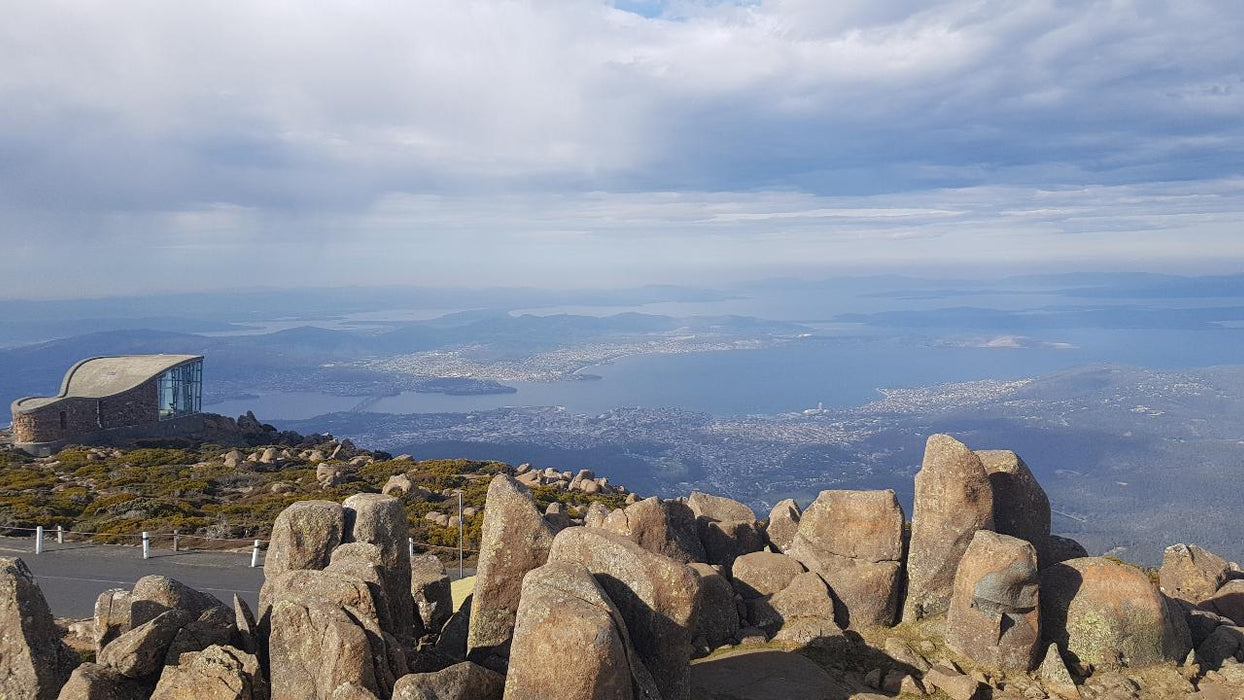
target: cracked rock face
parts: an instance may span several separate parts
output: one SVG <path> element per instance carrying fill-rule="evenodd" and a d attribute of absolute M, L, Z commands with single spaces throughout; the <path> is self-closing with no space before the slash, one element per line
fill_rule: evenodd
<path fill-rule="evenodd" d="M 1015 452 L 1007 450 L 979 450 L 976 454 L 988 474 L 993 496 L 994 531 L 1030 542 L 1037 551 L 1039 567 L 1051 561 L 1052 553 L 1050 549 L 1051 512 L 1048 497 L 1024 461 Z"/>
<path fill-rule="evenodd" d="M 987 667 L 1007 670 L 1028 671 L 1035 665 L 1040 648 L 1039 601 L 1039 585 L 1036 550 L 1030 543 L 1017 538 L 988 531 L 978 531 L 959 564 L 947 619 L 947 644 L 956 651 Z"/>
<path fill-rule="evenodd" d="M 908 589 L 903 615 L 904 621 L 915 621 L 947 610 L 959 562 L 977 531 L 994 529 L 993 494 L 989 475 L 979 457 L 962 443 L 948 435 L 936 434 L 928 438 L 922 467 L 915 477 L 915 495 L 913 505 L 912 530 L 907 563 Z"/>
<path fill-rule="evenodd" d="M 822 492 L 803 514 L 788 554 L 809 570 L 820 575 L 829 586 L 840 605 L 838 620 L 842 625 L 857 628 L 892 625 L 896 616 L 903 551 L 903 513 L 892 490 L 859 491 L 827 490 Z"/>
<path fill-rule="evenodd" d="M 50 700 L 55 697 L 73 667 L 68 650 L 62 645 L 47 604 L 30 571 L 22 560 L 17 558 L 0 558 L 0 698 L 31 698 L 37 700 Z"/>

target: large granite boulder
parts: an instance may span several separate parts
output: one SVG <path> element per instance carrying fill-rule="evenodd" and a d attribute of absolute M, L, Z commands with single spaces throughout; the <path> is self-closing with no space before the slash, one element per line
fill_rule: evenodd
<path fill-rule="evenodd" d="M 379 548 L 382 582 L 387 598 L 391 627 L 384 628 L 404 643 L 410 643 L 423 633 L 422 624 L 417 621 L 411 590 L 411 566 L 408 542 L 408 520 L 401 501 L 396 498 L 379 494 L 360 493 L 347 498 L 342 505 L 345 521 L 344 542 L 369 544 Z"/>
<path fill-rule="evenodd" d="M 637 502 L 611 514 L 603 523 L 604 528 L 627 537 L 649 551 L 682 563 L 705 562 L 707 558 L 699 536 L 695 516 L 686 504 L 678 500 L 661 500 L 655 496 Z"/>
<path fill-rule="evenodd" d="M 265 577 L 271 577 L 289 570 L 308 569 L 323 569 L 329 564 L 331 552 L 342 540 L 345 529 L 345 514 L 341 505 L 327 501 L 301 501 L 290 505 L 279 514 L 273 524 L 271 539 L 264 563 Z"/>
<path fill-rule="evenodd" d="M 794 499 L 786 499 L 777 503 L 770 511 L 766 533 L 770 544 L 780 552 L 785 552 L 793 541 L 797 532 L 802 512 Z"/>
<path fill-rule="evenodd" d="M 597 501 L 593 501 L 588 507 L 584 517 L 584 525 L 588 527 L 602 527 L 606 518 L 610 515 L 610 510 L 607 506 Z"/>
<path fill-rule="evenodd" d="M 353 573 L 331 570 L 289 570 L 267 580 L 261 589 L 259 599 L 260 605 L 261 627 L 270 615 L 271 608 L 279 601 L 289 601 L 308 605 L 316 603 L 331 603 L 351 609 L 357 615 L 365 617 L 382 627 L 388 625 L 388 607 L 378 594 L 382 591 Z"/>
<path fill-rule="evenodd" d="M 793 578 L 788 586 L 774 595 L 748 600 L 749 619 L 753 625 L 765 631 L 774 641 L 794 643 L 803 646 L 815 643 L 822 645 L 843 640 L 843 632 L 836 622 L 834 601 L 830 589 L 819 575 L 813 572 L 806 572 Z"/>
<path fill-rule="evenodd" d="M 710 650 L 732 641 L 738 632 L 740 625 L 733 586 L 720 567 L 702 563 L 693 563 L 688 565 L 696 577 L 698 595 L 692 635 L 693 641 Z"/>
<path fill-rule="evenodd" d="M 693 491 L 686 503 L 696 520 L 697 533 L 703 547 L 706 561 L 711 564 L 730 566 L 736 557 L 746 553 L 760 551 L 765 546 L 765 535 L 750 507 L 732 499 Z"/>
<path fill-rule="evenodd" d="M 595 528 L 571 528 L 559 533 L 550 552 L 550 561 L 582 564 L 592 573 L 621 614 L 636 652 L 656 682 L 664 700 L 685 700 L 689 693 L 689 664 L 697 590 L 695 575 L 687 566 L 662 555 L 649 551 L 627 537 Z"/>
<path fill-rule="evenodd" d="M 393 700 L 501 700 L 506 682 L 504 675 L 470 662 L 461 662 L 435 672 L 409 674 L 399 679 L 394 688 Z"/>
<path fill-rule="evenodd" d="M 190 621 L 179 630 L 167 650 L 164 663 L 168 665 L 180 664 L 181 657 L 186 654 L 199 652 L 215 645 L 228 646 L 234 641 L 236 630 L 232 611 L 222 607 L 215 607 L 207 609 L 196 619 Z"/>
<path fill-rule="evenodd" d="M 136 680 L 129 678 L 112 668 L 94 663 L 84 663 L 74 669 L 68 680 L 60 690 L 58 700 L 150 700 L 150 686 Z"/>
<path fill-rule="evenodd" d="M 453 605 L 450 579 L 443 564 L 438 557 L 429 554 L 415 557 L 412 561 L 411 584 L 411 592 L 421 619 L 426 630 L 438 632 L 448 620 L 453 611 Z"/>
<path fill-rule="evenodd" d="M 1089 556 L 1085 547 L 1072 538 L 1051 534 L 1048 540 L 1046 557 L 1040 560 L 1040 567 L 1042 568 L 1065 561 Z"/>
<path fill-rule="evenodd" d="M 254 656 L 227 645 L 212 645 L 201 651 L 185 654 L 178 665 L 165 666 L 150 700 L 265 700 L 268 696 L 266 685 L 257 660 Z"/>
<path fill-rule="evenodd" d="M 204 612 L 212 608 L 224 608 L 228 616 L 232 617 L 232 611 L 223 602 L 211 595 L 192 588 L 174 579 L 157 575 L 141 577 L 136 583 L 130 595 L 130 623 L 131 629 L 145 623 L 170 610 L 179 610 L 187 613 L 191 619 L 197 618 Z"/>
<path fill-rule="evenodd" d="M 457 661 L 465 660 L 467 653 L 467 638 L 469 631 L 469 624 L 473 602 L 473 596 L 469 594 L 441 629 L 434 648 L 435 652 L 445 658 Z"/>
<path fill-rule="evenodd" d="M 506 667 L 523 578 L 527 572 L 545 564 L 553 539 L 553 531 L 536 507 L 529 490 L 510 477 L 503 474 L 494 477 L 489 485 L 483 518 L 479 558 L 467 639 L 468 659 L 502 672 Z"/>
<path fill-rule="evenodd" d="M 280 599 L 272 606 L 269 651 L 271 700 L 338 700 L 341 695 L 364 690 L 378 697 L 385 697 L 397 678 L 386 678 L 387 668 L 377 668 L 377 654 L 373 646 L 375 631 L 369 631 L 358 617 L 338 604 L 323 602 L 307 604 Z"/>
<path fill-rule="evenodd" d="M 1166 548 L 1164 552 L 1162 565 L 1159 571 L 1160 586 L 1163 593 L 1172 598 L 1194 604 L 1199 604 L 1211 598 L 1228 579 L 1230 575 L 1229 563 L 1215 554 L 1196 545 L 1177 544 Z"/>
<path fill-rule="evenodd" d="M 1088 557 L 1066 561 L 1046 568 L 1040 574 L 1040 602 L 1042 634 L 1045 641 L 1054 642 L 1075 661 L 1099 668 L 1126 666 L 1141 666 L 1166 660 L 1183 661 L 1191 647 L 1190 632 L 1177 607 L 1167 601 L 1139 568 L 1098 557 Z"/>
<path fill-rule="evenodd" d="M 944 612 L 948 607 L 959 561 L 977 530 L 992 529 L 994 523 L 992 488 L 989 477 L 979 457 L 962 443 L 948 435 L 936 434 L 928 438 L 922 467 L 916 475 L 911 537 L 907 561 L 907 595 L 903 611 L 903 620 L 912 621 Z"/>
<path fill-rule="evenodd" d="M 28 567 L 20 558 L 0 558 L 0 698 L 19 698 L 35 700 L 50 700 L 55 698 L 76 664 L 67 648 L 62 644 L 50 610 Z"/>
<path fill-rule="evenodd" d="M 1205 607 L 1218 614 L 1233 621 L 1235 625 L 1244 626 L 1244 579 L 1233 579 L 1222 585 L 1217 592 L 1204 603 Z"/>
<path fill-rule="evenodd" d="M 1043 563 L 1050 557 L 1049 541 L 1051 526 L 1051 513 L 1049 499 L 1025 462 L 1014 452 L 1006 450 L 981 450 L 975 452 L 988 474 L 993 497 L 994 531 L 1027 541 L 1036 549 L 1039 561 Z"/>
<path fill-rule="evenodd" d="M 182 610 L 174 609 L 160 614 L 153 619 L 122 634 L 108 644 L 99 654 L 98 662 L 115 670 L 127 677 L 140 680 L 154 678 L 164 666 L 168 651 L 180 630 L 193 619 L 190 614 Z"/>
<path fill-rule="evenodd" d="M 860 491 L 826 490 L 802 513 L 797 534 L 786 552 L 809 570 L 818 573 L 830 587 L 841 605 L 839 618 L 843 625 L 858 628 L 893 625 L 897 612 L 903 553 L 903 513 L 892 490 Z"/>
<path fill-rule="evenodd" d="M 97 655 L 108 642 L 132 628 L 130 617 L 131 599 L 131 591 L 120 588 L 105 590 L 98 596 L 94 609 L 94 639 Z"/>
<path fill-rule="evenodd" d="M 989 531 L 978 531 L 960 561 L 947 618 L 946 642 L 950 648 L 971 659 L 980 667 L 1025 672 L 1036 666 L 1041 648 L 1039 616 L 1039 586 L 1037 554 L 1033 545 L 1025 540 Z"/>
<path fill-rule="evenodd" d="M 514 633 L 510 668 L 505 680 L 505 695 L 512 698 L 562 698 L 566 700 L 631 700 L 635 697 L 661 700 L 655 682 L 631 647 L 626 625 L 621 614 L 586 567 L 576 563 L 553 561 L 526 574 Z"/>
<path fill-rule="evenodd" d="M 746 600 L 774 594 L 788 586 L 793 578 L 805 572 L 806 568 L 795 559 L 787 555 L 769 552 L 756 552 L 737 557 L 732 568 L 732 581 L 735 591 Z"/>

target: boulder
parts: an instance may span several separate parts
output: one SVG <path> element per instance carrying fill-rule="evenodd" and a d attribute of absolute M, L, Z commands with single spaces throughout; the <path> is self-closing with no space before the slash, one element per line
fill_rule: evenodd
<path fill-rule="evenodd" d="M 1025 540 L 989 531 L 978 531 L 959 563 L 947 617 L 946 645 L 984 668 L 1026 672 L 1035 666 L 1040 648 L 1038 556 L 1035 547 Z"/>
<path fill-rule="evenodd" d="M 623 617 L 587 568 L 577 563 L 553 561 L 526 574 L 516 622 L 509 671 L 505 679 L 505 695 L 514 698 L 563 698 L 567 700 L 631 700 L 636 697 L 660 700 L 661 696 L 652 677 L 632 649 Z"/>
<path fill-rule="evenodd" d="M 1069 700 L 1081 697 L 1075 682 L 1061 656 L 1057 645 L 1051 642 L 1048 646 L 1043 659 L 1036 674 L 1046 691 L 1054 696 Z"/>
<path fill-rule="evenodd" d="M 382 494 L 397 497 L 399 497 L 410 493 L 414 487 L 414 483 L 410 476 L 404 473 L 391 476 L 382 488 Z"/>
<path fill-rule="evenodd" d="M 259 595 L 261 624 L 268 618 L 276 604 L 282 601 L 298 603 L 305 606 L 318 603 L 331 604 L 350 609 L 355 616 L 369 620 L 381 627 L 390 626 L 387 601 L 382 597 L 381 589 L 360 578 L 352 572 L 336 570 L 290 570 L 271 578 L 264 583 Z"/>
<path fill-rule="evenodd" d="M 688 565 L 696 576 L 698 597 L 696 604 L 692 636 L 692 640 L 701 640 L 708 649 L 714 649 L 733 640 L 739 629 L 739 618 L 735 602 L 735 591 L 729 579 L 724 575 L 719 567 L 701 563 L 693 563 Z"/>
<path fill-rule="evenodd" d="M 129 590 L 118 588 L 105 591 L 98 596 L 94 609 L 94 641 L 97 654 L 110 641 L 131 628 L 130 614 L 131 594 Z"/>
<path fill-rule="evenodd" d="M 570 528 L 558 534 L 549 556 L 550 561 L 582 564 L 592 573 L 621 614 L 636 652 L 656 682 L 665 700 L 686 700 L 689 692 L 688 674 L 697 590 L 695 575 L 687 566 L 644 548 L 625 536 L 594 528 Z"/>
<path fill-rule="evenodd" d="M 441 629 L 435 645 L 435 651 L 445 658 L 458 661 L 465 660 L 467 653 L 467 638 L 469 630 L 469 622 L 473 605 L 473 595 L 468 595 L 464 600 L 459 609 L 452 614 L 447 622 Z"/>
<path fill-rule="evenodd" d="M 240 467 L 244 461 L 244 455 L 239 451 L 235 449 L 226 453 L 223 458 L 223 466 L 229 469 L 236 469 Z"/>
<path fill-rule="evenodd" d="M 1233 621 L 1235 625 L 1244 626 L 1244 579 L 1237 578 L 1228 581 L 1219 588 L 1217 592 L 1204 603 L 1204 607 L 1216 613 Z"/>
<path fill-rule="evenodd" d="M 737 557 L 732 567 L 733 589 L 745 599 L 756 598 L 777 593 L 789 585 L 792 579 L 806 571 L 803 565 L 790 556 L 768 552 L 756 552 Z"/>
<path fill-rule="evenodd" d="M 1166 660 L 1183 661 L 1191 647 L 1189 629 L 1175 606 L 1168 603 L 1139 568 L 1102 558 L 1088 557 L 1063 562 L 1043 569 L 1040 576 L 1040 602 L 1042 633 L 1045 642 L 1054 642 L 1076 662 L 1102 668 L 1125 666 L 1141 666 Z"/>
<path fill-rule="evenodd" d="M 693 561 L 706 562 L 706 555 L 698 534 L 696 520 L 691 510 L 685 503 L 675 500 L 663 501 L 656 497 L 651 497 L 628 506 L 620 511 L 616 511 L 605 520 L 604 527 L 629 538 L 647 550 L 685 564 Z"/>
<path fill-rule="evenodd" d="M 737 556 L 764 549 L 765 537 L 750 507 L 732 499 L 693 491 L 686 503 L 695 518 L 699 537 L 708 563 L 729 566 Z"/>
<path fill-rule="evenodd" d="M 771 636 L 780 634 L 780 630 L 787 630 L 786 641 L 798 641 L 790 638 L 798 627 L 805 636 L 808 630 L 830 637 L 842 637 L 842 632 L 836 623 L 834 601 L 829 588 L 821 577 L 813 572 L 806 572 L 793 578 L 790 584 L 776 594 L 748 601 L 749 618 L 752 624 L 762 629 Z"/>
<path fill-rule="evenodd" d="M 360 493 L 346 499 L 342 504 L 345 520 L 345 541 L 373 545 L 379 549 L 382 584 L 386 594 L 391 626 L 384 628 L 403 642 L 409 644 L 423 633 L 422 624 L 418 624 L 411 592 L 411 566 L 408 542 L 408 521 L 402 503 L 394 497 L 377 494 Z"/>
<path fill-rule="evenodd" d="M 1228 658 L 1244 662 L 1244 627 L 1228 625 L 1223 625 L 1218 627 L 1203 640 L 1196 648 L 1196 659 L 1210 668 L 1219 668 Z"/>
<path fill-rule="evenodd" d="M 222 601 L 209 594 L 198 591 L 174 579 L 157 575 L 143 576 L 136 582 L 130 597 L 130 618 L 131 628 L 141 625 L 170 610 L 180 610 L 187 613 L 190 619 L 195 619 L 210 608 L 227 608 Z"/>
<path fill-rule="evenodd" d="M 1026 541 L 1033 545 L 1041 563 L 1049 558 L 1049 539 L 1051 527 L 1051 511 L 1048 497 L 1024 461 L 1014 452 L 1006 450 L 979 450 L 976 454 L 987 472 L 993 496 L 994 531 Z"/>
<path fill-rule="evenodd" d="M 435 672 L 410 674 L 400 678 L 394 688 L 393 700 L 501 700 L 507 677 L 494 671 L 470 662 L 461 662 Z"/>
<path fill-rule="evenodd" d="M 1180 601 L 1176 599 L 1169 600 L 1183 609 L 1186 622 L 1190 630 L 1191 640 L 1194 647 L 1198 646 L 1218 627 L 1222 625 L 1232 625 L 1234 621 L 1210 611 L 1193 607 L 1185 601 Z"/>
<path fill-rule="evenodd" d="M 1159 571 L 1160 586 L 1163 593 L 1170 597 L 1194 604 L 1198 604 L 1211 598 L 1228 579 L 1230 572 L 1229 563 L 1220 557 L 1196 545 L 1177 544 L 1166 548 L 1164 552 L 1162 565 Z"/>
<path fill-rule="evenodd" d="M 340 504 L 327 501 L 301 501 L 290 505 L 279 514 L 273 524 L 271 539 L 264 564 L 265 577 L 270 578 L 285 571 L 303 569 L 324 569 L 329 563 L 332 550 L 341 543 L 345 527 L 345 514 Z"/>
<path fill-rule="evenodd" d="M 588 527 L 602 527 L 605 520 L 608 516 L 610 512 L 609 508 L 599 502 L 594 502 L 589 505 L 584 518 L 584 525 Z"/>
<path fill-rule="evenodd" d="M 241 650 L 247 653 L 253 654 L 257 652 L 258 645 L 257 638 L 257 624 L 254 614 L 247 602 L 235 594 L 233 600 L 235 625 L 238 635 L 238 643 Z"/>
<path fill-rule="evenodd" d="M 443 564 L 435 555 L 423 555 L 412 558 L 411 590 L 419 615 L 426 630 L 438 632 L 448 620 L 453 611 L 451 583 Z"/>
<path fill-rule="evenodd" d="M 142 680 L 155 677 L 163 667 L 168 651 L 181 628 L 194 619 L 185 610 L 173 609 L 160 614 L 153 619 L 122 634 L 112 641 L 100 652 L 98 660 L 100 664 L 107 666 L 130 678 Z"/>
<path fill-rule="evenodd" d="M 346 482 L 350 476 L 347 465 L 325 461 L 318 464 L 316 468 L 316 480 L 320 487 L 326 489 L 340 485 Z"/>
<path fill-rule="evenodd" d="M 924 682 L 926 686 L 931 686 L 941 691 L 953 700 L 980 700 L 988 696 L 988 691 L 985 685 L 974 678 L 945 665 L 936 665 L 924 674 Z"/>
<path fill-rule="evenodd" d="M 903 612 L 904 621 L 914 621 L 946 611 L 948 606 L 958 563 L 976 531 L 993 527 L 993 500 L 990 479 L 979 457 L 962 443 L 947 435 L 935 434 L 928 438 L 922 466 L 915 479 L 911 540 L 907 560 L 907 596 Z"/>
<path fill-rule="evenodd" d="M 179 664 L 184 654 L 199 652 L 211 646 L 217 645 L 228 646 L 234 641 L 235 631 L 233 614 L 231 610 L 221 607 L 213 607 L 203 612 L 198 619 L 190 621 L 177 632 L 166 653 L 164 662 L 166 666 Z"/>
<path fill-rule="evenodd" d="M 861 628 L 893 625 L 898 609 L 898 597 L 903 555 L 903 513 L 892 490 L 857 491 L 825 490 L 802 514 L 796 535 L 788 550 L 789 555 L 823 578 L 841 604 L 840 621 L 846 626 Z"/>
<path fill-rule="evenodd" d="M 47 700 L 55 698 L 76 664 L 70 651 L 64 646 L 45 599 L 26 564 L 19 558 L 0 558 L 0 698 Z"/>
<path fill-rule="evenodd" d="M 694 517 L 715 521 L 749 521 L 753 522 L 757 519 L 751 508 L 733 499 L 693 491 L 687 500 L 686 504 L 691 510 Z"/>
<path fill-rule="evenodd" d="M 149 700 L 150 687 L 138 681 L 126 677 L 114 669 L 94 663 L 84 663 L 74 669 L 68 680 L 60 690 L 58 700 Z"/>
<path fill-rule="evenodd" d="M 358 619 L 336 603 L 313 603 L 308 605 L 281 599 L 272 607 L 269 649 L 271 700 L 339 700 L 337 693 L 353 692 L 356 697 L 360 688 L 380 697 L 383 672 L 379 674 L 368 632 Z"/>
<path fill-rule="evenodd" d="M 232 647 L 223 645 L 212 645 L 201 651 L 185 654 L 178 665 L 165 667 L 150 700 L 266 700 L 268 693 L 258 662 L 254 656 Z"/>
<path fill-rule="evenodd" d="M 769 542 L 780 552 L 785 552 L 793 541 L 799 526 L 801 511 L 794 499 L 786 499 L 777 503 L 770 512 L 766 532 Z"/>
<path fill-rule="evenodd" d="M 553 531 L 535 506 L 530 492 L 511 477 L 502 474 L 493 477 L 488 489 L 482 526 L 479 558 L 467 639 L 468 656 L 471 660 L 499 671 L 505 670 L 524 575 L 547 561 L 553 538 Z"/>
<path fill-rule="evenodd" d="M 546 507 L 544 515 L 545 520 L 549 525 L 554 534 L 566 528 L 571 526 L 571 520 L 563 505 L 559 502 L 554 501 Z"/>

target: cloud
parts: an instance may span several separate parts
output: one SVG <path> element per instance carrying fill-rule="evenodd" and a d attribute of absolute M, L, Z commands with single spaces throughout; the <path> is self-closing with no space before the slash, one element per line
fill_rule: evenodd
<path fill-rule="evenodd" d="M 1168 231 L 1200 236 L 1207 259 L 1217 259 L 1223 203 L 1234 213 L 1244 153 L 1244 80 L 1236 44 L 1244 29 L 1244 10 L 1228 0 L 1156 0 L 896 2 L 777 0 L 744 3 L 637 0 L 612 4 L 589 0 L 434 0 L 310 6 L 290 0 L 247 3 L 47 2 L 10 7 L 0 39 L 0 241 L 23 252 L 0 263 L 0 295 L 39 286 L 16 261 L 164 242 L 215 252 L 220 284 L 228 284 L 242 249 L 281 244 L 311 262 L 327 252 L 389 246 L 402 257 L 432 248 L 449 261 L 525 236 L 556 248 L 541 261 L 553 277 L 558 263 L 605 268 L 635 240 L 661 240 L 644 267 L 667 275 L 699 264 L 685 257 L 707 234 L 732 241 L 714 256 L 775 267 L 830 240 L 882 238 L 906 243 L 883 250 L 893 265 L 928 258 L 918 241 L 937 239 L 965 257 L 1021 251 L 1031 235 L 1062 255 L 1111 253 L 1088 240 L 1131 232 L 1171 249 L 1181 244 Z M 1089 214 L 1073 215 L 1076 191 L 1087 193 Z M 880 261 L 883 249 L 832 253 Z M 953 234 L 961 226 L 992 230 L 972 238 Z M 803 236 L 795 255 L 772 246 Z M 1139 191 L 1145 202 L 1102 201 Z"/>

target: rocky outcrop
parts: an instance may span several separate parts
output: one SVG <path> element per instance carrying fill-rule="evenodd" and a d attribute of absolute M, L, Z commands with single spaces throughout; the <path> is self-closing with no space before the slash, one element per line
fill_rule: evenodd
<path fill-rule="evenodd" d="M 181 628 L 191 621 L 191 615 L 183 610 L 174 609 L 167 611 L 119 636 L 108 644 L 99 655 L 99 663 L 109 667 L 129 678 L 140 680 L 148 679 L 158 675 L 165 663 L 168 651 Z"/>
<path fill-rule="evenodd" d="M 1237 625 L 1244 626 L 1244 579 L 1234 579 L 1227 582 L 1212 596 L 1205 602 L 1204 606 L 1222 616 L 1231 620 Z"/>
<path fill-rule="evenodd" d="M 436 632 L 440 630 L 448 620 L 453 611 L 451 583 L 443 564 L 435 555 L 416 556 L 411 562 L 411 593 L 425 630 Z"/>
<path fill-rule="evenodd" d="M 271 629 L 269 647 L 271 700 L 335 700 L 352 687 L 364 689 L 378 697 L 381 693 L 383 670 L 376 668 L 375 657 L 366 627 L 348 609 L 334 603 L 315 603 L 308 605 L 282 600 L 275 604 L 271 612 Z"/>
<path fill-rule="evenodd" d="M 611 514 L 604 522 L 604 528 L 625 536 L 649 551 L 682 563 L 705 562 L 707 558 L 699 538 L 695 516 L 686 504 L 677 500 L 663 500 L 653 497 L 637 502 Z"/>
<path fill-rule="evenodd" d="M 584 525 L 588 527 L 602 527 L 610 512 L 609 508 L 599 502 L 594 502 L 589 505 L 584 518 Z"/>
<path fill-rule="evenodd" d="M 1050 559 L 1049 542 L 1051 523 L 1051 511 L 1048 497 L 1024 461 L 1014 452 L 1007 450 L 983 450 L 975 452 L 988 474 L 993 497 L 994 531 L 1030 542 L 1036 550 L 1039 562 L 1043 563 Z"/>
<path fill-rule="evenodd" d="M 1231 573 L 1229 563 L 1220 557 L 1196 545 L 1176 544 L 1165 549 L 1159 575 L 1160 586 L 1163 593 L 1170 597 L 1194 604 L 1198 604 L 1211 598 L 1228 579 Z"/>
<path fill-rule="evenodd" d="M 978 531 L 961 560 L 957 572 L 947 619 L 946 645 L 986 668 L 1025 672 L 1035 666 L 1041 646 L 1037 554 L 1034 546 L 1025 540 L 988 531 Z"/>
<path fill-rule="evenodd" d="M 435 672 L 410 674 L 399 679 L 394 688 L 393 700 L 501 700 L 506 677 L 499 673 L 470 662 L 461 662 Z"/>
<path fill-rule="evenodd" d="M 1040 608 L 1044 641 L 1057 643 L 1073 660 L 1099 668 L 1141 666 L 1166 660 L 1182 661 L 1191 647 L 1190 635 L 1184 619 L 1157 590 L 1141 569 L 1102 558 L 1090 557 L 1066 561 L 1042 570 L 1040 577 Z"/>
<path fill-rule="evenodd" d="M 962 443 L 947 435 L 937 434 L 928 438 L 922 467 L 916 475 L 911 537 L 907 562 L 908 589 L 903 612 L 903 620 L 913 621 L 947 610 L 959 561 L 977 531 L 993 527 L 993 497 L 989 477 L 979 457 Z"/>
<path fill-rule="evenodd" d="M 497 475 L 490 483 L 484 512 L 479 559 L 467 640 L 468 655 L 471 660 L 496 670 L 505 670 L 524 575 L 547 561 L 554 534 L 536 507 L 528 490 L 508 475 Z"/>
<path fill-rule="evenodd" d="M 785 552 L 793 541 L 798 530 L 801 512 L 797 503 L 792 499 L 786 499 L 777 503 L 770 512 L 766 534 L 770 544 L 780 552 Z"/>
<path fill-rule="evenodd" d="M 733 586 L 721 567 L 702 563 L 691 563 L 689 567 L 695 575 L 697 584 L 697 597 L 692 635 L 693 644 L 698 652 L 706 652 L 733 641 L 740 627 Z"/>
<path fill-rule="evenodd" d="M 841 604 L 843 624 L 858 628 L 892 625 L 896 616 L 903 554 L 903 513 L 893 491 L 860 491 L 828 490 L 822 492 L 802 515 L 796 535 L 787 553 L 827 582 Z"/>
<path fill-rule="evenodd" d="M 0 698 L 28 698 L 32 700 L 49 700 L 55 698 L 74 666 L 70 653 L 61 642 L 48 606 L 30 571 L 22 560 L 17 558 L 0 558 Z"/>
<path fill-rule="evenodd" d="M 710 564 L 730 566 L 736 557 L 763 549 L 765 542 L 764 532 L 759 525 L 751 508 L 735 500 L 694 491 L 686 502 L 696 520 L 697 533 L 704 551 L 705 560 Z"/>
<path fill-rule="evenodd" d="M 1055 696 L 1066 699 L 1079 698 L 1080 694 L 1075 682 L 1060 654 L 1057 644 L 1050 643 L 1036 674 L 1046 690 Z"/>
<path fill-rule="evenodd" d="M 621 614 L 636 651 L 655 681 L 664 700 L 685 700 L 689 693 L 689 665 L 697 588 L 694 574 L 683 564 L 645 549 L 627 537 L 593 528 L 571 528 L 559 533 L 550 552 L 550 561 L 580 564 L 592 573 Z"/>
<path fill-rule="evenodd" d="M 151 700 L 264 700 L 269 696 L 256 657 L 229 646 L 223 645 L 213 645 L 201 651 L 185 654 L 179 664 L 166 666 L 151 696 Z"/>
<path fill-rule="evenodd" d="M 342 505 L 345 521 L 345 542 L 370 544 L 378 549 L 380 556 L 378 564 L 386 596 L 391 626 L 385 629 L 407 644 L 422 634 L 422 624 L 416 616 L 411 591 L 411 565 L 408 544 L 408 527 L 406 513 L 400 501 L 394 497 L 377 494 L 357 494 L 346 499 Z"/>
<path fill-rule="evenodd" d="M 307 569 L 324 569 L 329 563 L 332 550 L 341 543 L 345 527 L 345 514 L 340 504 L 326 501 L 302 501 L 292 504 L 279 514 L 273 524 L 271 539 L 264 564 L 266 576 L 270 577 L 288 570 Z"/>
<path fill-rule="evenodd" d="M 758 552 L 740 556 L 734 563 L 732 568 L 733 586 L 740 596 L 747 600 L 774 594 L 788 586 L 793 578 L 805 572 L 806 568 L 795 559 L 787 555 L 768 552 Z"/>
<path fill-rule="evenodd" d="M 105 591 L 98 596 L 94 610 L 94 640 L 97 654 L 110 641 L 131 628 L 130 612 L 131 600 L 131 594 L 129 590 L 118 588 Z"/>
<path fill-rule="evenodd" d="M 510 667 L 505 682 L 505 696 L 515 698 L 563 698 L 567 700 L 630 700 L 635 697 L 659 700 L 661 696 L 652 677 L 631 647 L 626 622 L 588 569 L 581 564 L 553 561 L 527 574 L 516 621 Z"/>
<path fill-rule="evenodd" d="M 94 663 L 83 663 L 74 670 L 60 691 L 58 700 L 150 700 L 150 687 L 123 675 L 114 669 Z"/>
<path fill-rule="evenodd" d="M 153 575 L 140 578 L 136 583 L 130 595 L 130 623 L 133 628 L 139 626 L 170 610 L 179 610 L 187 613 L 190 619 L 195 619 L 208 610 L 214 608 L 224 608 L 231 619 L 232 614 L 223 602 L 211 595 L 192 588 L 176 580 L 163 576 Z"/>

